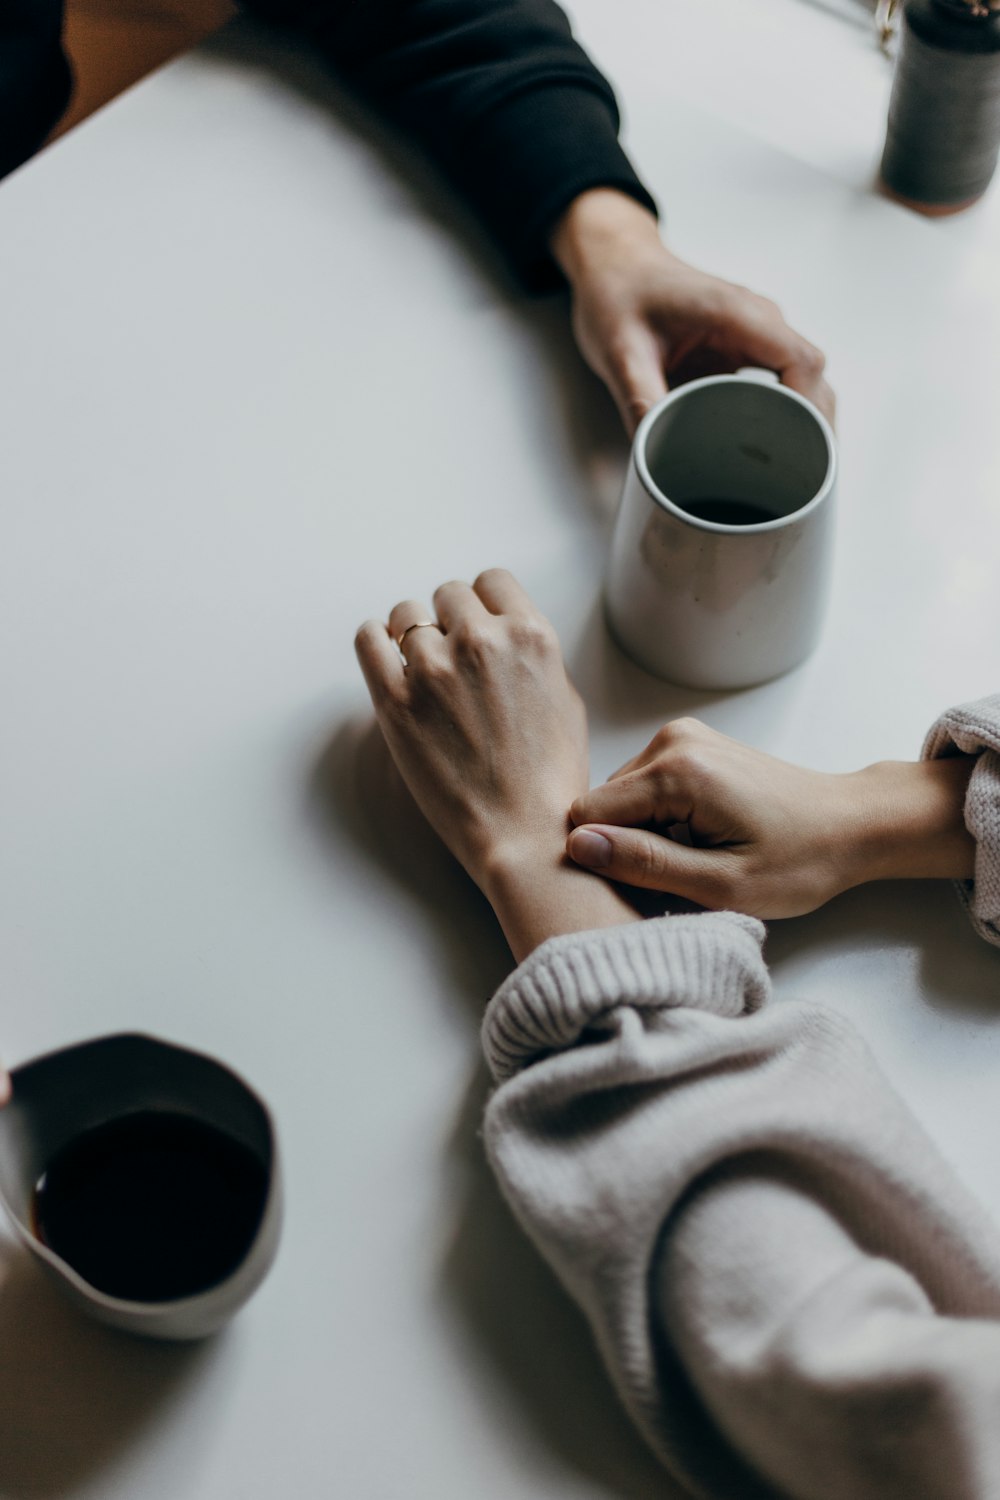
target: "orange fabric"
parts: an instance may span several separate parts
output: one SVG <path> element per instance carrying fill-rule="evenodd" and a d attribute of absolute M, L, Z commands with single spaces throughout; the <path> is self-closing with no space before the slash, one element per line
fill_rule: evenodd
<path fill-rule="evenodd" d="M 230 0 L 114 0 L 67 0 L 64 39 L 76 80 L 71 106 L 52 134 L 57 137 L 166 61 L 191 47 L 218 28 L 235 12 Z"/>

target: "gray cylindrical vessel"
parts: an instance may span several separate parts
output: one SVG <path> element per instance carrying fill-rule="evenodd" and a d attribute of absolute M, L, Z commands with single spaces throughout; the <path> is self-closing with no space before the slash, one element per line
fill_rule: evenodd
<path fill-rule="evenodd" d="M 993 0 L 905 0 L 899 50 L 881 169 L 882 180 L 892 194 L 925 211 L 953 212 L 980 198 L 993 176 L 1000 148 L 1000 4 Z"/>
<path fill-rule="evenodd" d="M 623 649 L 646 670 L 669 681 L 704 689 L 738 689 L 776 677 L 802 662 L 816 644 L 825 607 L 831 555 L 837 458 L 834 435 L 824 417 L 803 397 L 780 384 L 771 372 L 744 370 L 734 375 L 712 376 L 677 387 L 647 414 L 637 430 L 611 547 L 605 593 L 608 623 Z M 713 496 L 768 512 L 770 518 L 748 523 L 713 521 L 687 507 L 719 503 Z"/>

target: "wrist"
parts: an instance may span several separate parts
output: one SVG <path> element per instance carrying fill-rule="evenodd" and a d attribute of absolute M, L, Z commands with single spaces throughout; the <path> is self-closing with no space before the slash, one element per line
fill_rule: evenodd
<path fill-rule="evenodd" d="M 616 260 L 653 249 L 660 255 L 669 255 L 660 238 L 657 220 L 650 210 L 623 192 L 610 188 L 595 188 L 586 191 L 573 200 L 554 225 L 549 238 L 551 253 L 570 283 L 574 285 L 610 259 Z"/>
<path fill-rule="evenodd" d="M 557 844 L 526 841 L 494 849 L 482 866 L 479 884 L 495 912 L 516 960 L 520 962 L 536 947 L 552 936 L 638 921 L 638 915 L 611 884 L 571 863 L 564 854 L 565 834 Z"/>
<path fill-rule="evenodd" d="M 565 830 L 552 835 L 527 834 L 494 842 L 482 852 L 477 862 L 476 882 L 499 915 L 500 909 L 529 884 L 538 885 L 558 876 L 565 865 Z"/>
<path fill-rule="evenodd" d="M 852 837 L 850 885 L 883 879 L 926 878 L 972 878 L 975 859 L 975 842 L 964 823 L 965 796 L 975 757 L 959 756 L 939 760 L 918 762 L 879 762 L 850 776 L 856 817 Z"/>

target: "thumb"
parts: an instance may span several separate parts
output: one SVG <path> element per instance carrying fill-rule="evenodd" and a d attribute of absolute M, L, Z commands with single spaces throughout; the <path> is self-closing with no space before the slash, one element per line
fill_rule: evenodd
<path fill-rule="evenodd" d="M 6 1103 L 10 1096 L 11 1088 L 9 1076 L 0 1062 L 0 1108 Z"/>
<path fill-rule="evenodd" d="M 647 326 L 641 326 L 635 330 L 630 338 L 621 344 L 608 361 L 607 383 L 617 405 L 627 432 L 631 436 L 647 411 L 666 395 L 668 389 L 663 367 L 663 359 L 657 338 Z"/>
<path fill-rule="evenodd" d="M 576 863 L 605 877 L 626 884 L 673 894 L 714 909 L 724 909 L 732 899 L 732 884 L 729 852 L 691 847 L 647 830 L 610 825 L 590 824 L 572 830 L 567 839 L 567 852 Z"/>

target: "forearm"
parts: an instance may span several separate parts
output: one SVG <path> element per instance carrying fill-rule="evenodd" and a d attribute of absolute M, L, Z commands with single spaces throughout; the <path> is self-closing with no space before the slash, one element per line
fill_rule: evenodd
<path fill-rule="evenodd" d="M 612 89 L 574 38 L 564 12 L 550 0 L 370 0 L 345 6 L 341 0 L 242 0 L 247 8 L 302 31 L 328 58 L 342 78 L 423 149 L 449 177 L 529 284 L 542 285 L 557 279 L 545 241 L 553 222 L 578 195 L 602 183 L 653 205 L 617 142 L 618 112 Z"/>
<path fill-rule="evenodd" d="M 880 1205 L 864 1202 L 864 1184 L 846 1186 L 860 1201 L 843 1218 L 838 1215 L 839 1190 L 817 1148 L 802 1159 L 738 1160 L 692 1190 L 670 1231 L 655 1270 L 655 1297 L 666 1344 L 674 1351 L 720 1439 L 786 1496 L 801 1500 L 980 1500 L 1000 1491 L 1000 1448 L 994 1416 L 1000 1405 L 1000 1336 L 997 1283 L 984 1304 L 974 1292 L 965 1306 L 958 1266 L 964 1252 L 954 1226 L 941 1254 L 956 1258 L 953 1291 L 934 1286 L 935 1221 L 944 1205 L 919 1222 L 895 1182 Z M 977 1233 L 975 1220 L 963 1215 L 965 1237 Z M 849 1090 L 842 1107 L 855 1105 L 854 1090 Z"/>
<path fill-rule="evenodd" d="M 675 1474 L 711 1493 L 841 1500 L 876 1493 L 884 1500 L 977 1500 L 1000 1484 L 1000 1443 L 990 1414 L 1000 1396 L 1000 1330 L 980 1320 L 1000 1316 L 1000 1272 L 993 1231 L 878 1074 L 860 1040 L 837 1016 L 792 1003 L 751 1015 L 767 994 L 756 923 L 709 915 L 663 919 L 626 931 L 567 937 L 542 949 L 497 992 L 483 1028 L 487 1056 L 501 1084 L 487 1109 L 486 1145 L 505 1192 L 527 1231 L 588 1314 L 619 1390 L 638 1423 Z"/>

